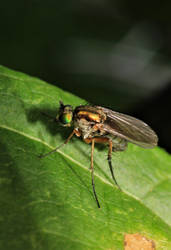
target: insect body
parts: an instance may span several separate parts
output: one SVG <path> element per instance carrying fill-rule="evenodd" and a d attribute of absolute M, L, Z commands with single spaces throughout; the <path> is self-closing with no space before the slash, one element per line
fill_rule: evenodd
<path fill-rule="evenodd" d="M 94 147 L 95 143 L 102 143 L 108 145 L 108 162 L 112 177 L 117 186 L 120 188 L 116 181 L 113 170 L 111 161 L 112 151 L 124 151 L 127 146 L 127 142 L 130 142 L 142 147 L 147 148 L 152 148 L 156 146 L 158 141 L 157 135 L 155 133 L 148 125 L 141 121 L 133 117 L 120 113 L 111 110 L 100 106 L 95 106 L 83 105 L 79 106 L 74 109 L 69 105 L 65 105 L 60 101 L 60 107 L 58 116 L 56 118 L 63 126 L 68 127 L 73 126 L 73 131 L 63 144 L 59 146 L 52 151 L 40 157 L 43 157 L 55 152 L 62 146 L 68 143 L 74 134 L 75 135 L 82 138 L 86 143 L 91 143 L 91 171 L 93 192 L 98 206 L 100 209 L 100 206 L 95 189 L 94 180 L 94 176 L 93 157 Z"/>

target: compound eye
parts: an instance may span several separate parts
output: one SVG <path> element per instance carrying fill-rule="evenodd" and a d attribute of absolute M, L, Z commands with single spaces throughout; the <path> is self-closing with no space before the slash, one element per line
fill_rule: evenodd
<path fill-rule="evenodd" d="M 66 124 L 66 125 L 71 123 L 72 119 L 72 114 L 70 113 L 66 113 L 68 114 L 62 114 L 60 118 L 61 123 Z"/>

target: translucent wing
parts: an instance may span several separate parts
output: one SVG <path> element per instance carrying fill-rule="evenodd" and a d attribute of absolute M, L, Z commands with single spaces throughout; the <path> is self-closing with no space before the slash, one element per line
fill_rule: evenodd
<path fill-rule="evenodd" d="M 145 123 L 140 120 L 137 119 L 128 115 L 113 111 L 109 109 L 98 106 L 95 108 L 100 109 L 106 114 L 107 118 L 104 123 L 104 130 L 107 132 L 125 139 L 128 141 L 145 148 L 152 148 L 156 146 L 157 146 L 158 138 L 154 131 Z"/>

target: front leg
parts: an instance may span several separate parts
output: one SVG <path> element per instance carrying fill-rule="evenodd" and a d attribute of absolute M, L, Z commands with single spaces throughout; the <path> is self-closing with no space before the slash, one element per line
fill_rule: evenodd
<path fill-rule="evenodd" d="M 65 142 L 58 146 L 53 150 L 43 155 L 40 155 L 39 158 L 43 158 L 55 152 L 60 148 L 62 147 L 69 142 L 69 141 L 73 136 L 75 133 L 77 136 L 81 136 L 79 135 L 79 131 L 76 130 L 76 129 L 74 129 L 67 139 L 66 138 Z"/>

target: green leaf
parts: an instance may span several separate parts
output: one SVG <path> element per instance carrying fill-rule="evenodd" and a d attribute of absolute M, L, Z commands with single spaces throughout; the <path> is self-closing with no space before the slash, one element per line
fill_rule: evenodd
<path fill-rule="evenodd" d="M 119 250 L 124 248 L 124 235 L 138 233 L 154 241 L 157 249 L 171 249 L 170 237 L 171 233 L 171 178 L 171 158 L 164 150 L 157 148 L 150 150 L 141 148 L 131 144 L 125 152 L 112 153 L 112 161 L 116 178 L 123 191 L 121 192 L 113 183 L 107 163 L 107 148 L 96 147 L 94 155 L 95 175 L 95 181 L 96 191 L 102 208 L 98 209 L 93 195 L 89 168 L 91 147 L 83 142 L 80 138 L 73 138 L 71 142 L 57 152 L 40 160 L 38 156 L 51 150 L 62 143 L 72 130 L 60 127 L 53 119 L 56 115 L 60 100 L 67 104 L 75 106 L 85 103 L 85 101 L 58 88 L 32 77 L 0 67 L 0 154 L 1 158 L 0 165 L 0 221 L 1 225 L 0 242 L 0 249 L 37 249 L 114 249 Z"/>

